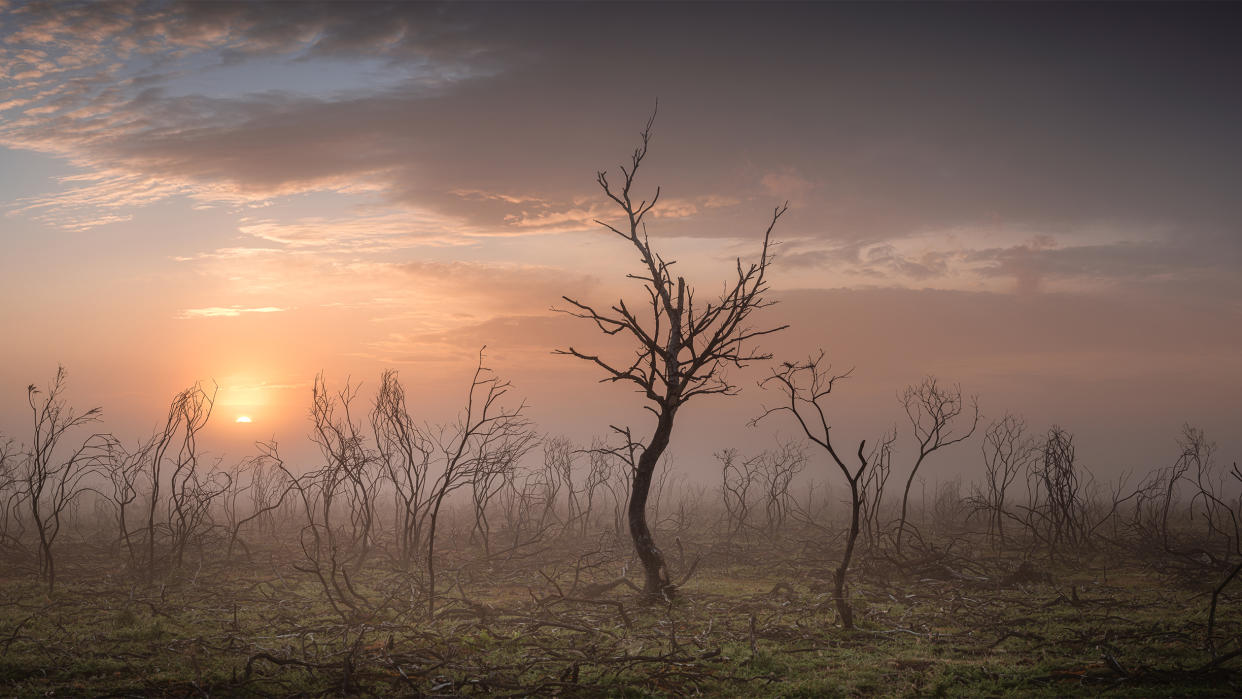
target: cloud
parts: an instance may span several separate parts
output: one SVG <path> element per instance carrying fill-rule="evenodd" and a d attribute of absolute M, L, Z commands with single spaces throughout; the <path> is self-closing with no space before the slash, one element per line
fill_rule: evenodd
<path fill-rule="evenodd" d="M 243 219 L 238 230 L 247 235 L 295 248 L 364 252 L 380 252 L 419 246 L 444 246 L 469 245 L 475 242 L 471 237 L 478 231 L 457 218 L 426 212 L 395 211 L 388 213 L 347 217 L 303 217 L 288 221 L 273 219 Z"/>
<path fill-rule="evenodd" d="M 797 205 L 805 201 L 816 185 L 810 180 L 805 178 L 793 171 L 779 171 L 764 174 L 760 182 L 766 192 L 779 199 Z"/>
<path fill-rule="evenodd" d="M 182 319 L 228 317 L 236 317 L 243 314 L 256 313 L 273 313 L 286 311 L 288 309 L 277 307 L 249 307 L 232 306 L 228 307 L 210 307 L 181 310 L 176 317 Z"/>
<path fill-rule="evenodd" d="M 639 187 L 645 197 L 664 184 L 663 206 L 652 213 L 652 236 L 741 237 L 740 214 L 789 199 L 794 207 L 778 228 L 778 238 L 806 243 L 782 249 L 782 264 L 804 276 L 827 268 L 853 283 L 1011 286 L 1027 292 L 1089 279 L 1217 277 L 1217 267 L 1172 254 L 1154 257 L 1134 250 L 1150 243 L 1145 228 L 1165 228 L 1171 245 L 1202 249 L 1205 259 L 1237 259 L 1239 218 L 1231 189 L 1242 154 L 1234 125 L 1242 112 L 1220 70 L 1197 82 L 1182 78 L 1196 66 L 1212 65 L 1231 24 L 1178 16 L 1169 36 L 1201 38 L 1173 50 L 1114 33 L 1092 41 L 1064 35 L 1063 53 L 1045 62 L 1028 60 L 1044 33 L 1000 45 L 987 38 L 1016 32 L 1013 15 L 973 6 L 913 11 L 906 20 L 854 6 L 789 6 L 778 19 L 742 5 L 718 11 L 709 34 L 693 10 L 662 6 L 656 23 L 613 6 L 517 8 L 491 5 L 116 2 L 27 4 L 6 9 L 1 65 L 14 85 L 1 98 L 0 144 L 62 156 L 81 172 L 55 191 L 12 202 L 8 212 L 75 231 L 125 221 L 140 207 L 178 196 L 237 214 L 244 233 L 293 249 L 371 255 L 425 245 L 460 245 L 495 237 L 581 232 L 616 212 L 592 183 L 592 173 L 626 153 L 654 94 L 675 96 L 661 112 Z M 362 209 L 314 217 L 251 211 L 310 193 L 328 193 Z M 1025 238 L 928 244 L 926 237 L 949 229 L 1024 231 Z M 620 63 L 610 50 L 641 31 L 651 48 Z M 1127 235 L 1102 243 L 1080 237 L 1085 226 L 1102 221 Z M 1059 240 L 1058 251 L 1022 248 L 1036 234 Z M 904 41 L 876 42 L 877 18 Z M 813 27 L 830 27 L 835 41 L 810 40 Z M 756 104 L 741 97 L 755 93 L 779 96 Z M 1047 20 L 1043 9 L 1009 10 Z M 1102 19 L 1077 8 L 1088 27 Z M 1151 62 L 1152 51 L 1174 60 Z"/>
<path fill-rule="evenodd" d="M 1113 292 L 1139 288 L 1179 289 L 1179 293 L 1239 293 L 1242 283 L 1231 272 L 1240 261 L 1238 252 L 1222 240 L 1190 246 L 1177 235 L 1150 230 L 1120 230 L 1110 226 L 1092 226 L 1050 234 L 1033 234 L 1028 230 L 959 228 L 890 239 L 874 243 L 852 243 L 827 246 L 813 237 L 786 241 L 778 250 L 776 280 L 786 269 L 786 286 L 804 284 L 815 275 L 830 275 L 837 286 L 882 286 L 1021 293 L 1056 292 Z"/>

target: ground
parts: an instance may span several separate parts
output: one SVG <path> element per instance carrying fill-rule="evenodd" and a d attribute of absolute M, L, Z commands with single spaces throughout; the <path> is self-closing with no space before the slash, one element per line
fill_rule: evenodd
<path fill-rule="evenodd" d="M 1242 633 L 1242 599 L 1228 592 L 1222 599 L 1214 634 L 1217 659 L 1206 648 L 1206 626 L 1211 589 L 1224 575 L 1205 561 L 1086 552 L 1062 559 L 996 554 L 979 545 L 957 554 L 951 542 L 910 553 L 900 566 L 892 556 L 863 552 L 851 584 L 857 629 L 841 629 L 831 595 L 831 554 L 805 542 L 758 542 L 743 546 L 686 546 L 670 556 L 674 572 L 698 564 L 672 601 L 645 602 L 624 583 L 600 591 L 623 572 L 629 556 L 621 542 L 575 550 L 552 548 L 484 561 L 445 561 L 444 593 L 429 620 L 419 572 L 405 573 L 377 555 L 351 582 L 355 609 L 332 610 L 317 580 L 281 559 L 281 551 L 253 552 L 249 559 L 185 569 L 154 583 L 134 582 L 103 553 L 65 552 L 64 581 L 53 594 L 20 570 L 0 575 L 0 696 L 149 696 L 498 695 L 635 696 L 700 694 L 715 696 L 1233 696 L 1242 693 L 1242 658 L 1229 657 Z"/>

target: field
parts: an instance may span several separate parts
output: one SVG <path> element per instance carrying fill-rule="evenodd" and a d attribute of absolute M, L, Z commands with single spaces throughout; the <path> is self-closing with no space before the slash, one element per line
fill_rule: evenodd
<path fill-rule="evenodd" d="M 851 596 L 856 629 L 841 629 L 829 584 L 840 542 L 811 536 L 753 537 L 744 542 L 697 542 L 683 532 L 668 554 L 676 576 L 693 569 L 673 599 L 646 603 L 621 577 L 632 564 L 630 548 L 613 536 L 575 544 L 553 540 L 483 557 L 476 551 L 444 547 L 440 598 L 429 617 L 423 573 L 404 572 L 377 553 L 350 578 L 346 604 L 302 569 L 291 547 L 256 545 L 230 562 L 187 562 L 178 572 L 150 585 L 134 581 L 108 552 L 82 545 L 61 554 L 64 583 L 54 591 L 12 568 L 4 575 L 0 608 L 0 694 L 7 696 L 367 696 L 554 695 L 577 696 L 727 695 L 746 696 L 1228 696 L 1242 691 L 1237 639 L 1242 632 L 1242 602 L 1228 588 L 1221 598 L 1215 630 L 1216 660 L 1205 646 L 1211 590 L 1228 572 L 1204 559 L 1102 550 L 1051 561 L 1045 556 L 997 555 L 978 537 L 921 540 L 901 559 L 864 548 L 852 572 Z"/>

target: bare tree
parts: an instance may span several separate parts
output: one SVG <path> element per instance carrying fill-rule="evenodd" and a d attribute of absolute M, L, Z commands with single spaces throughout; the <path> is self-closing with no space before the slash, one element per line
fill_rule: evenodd
<path fill-rule="evenodd" d="M 1020 417 L 1007 413 L 1001 418 L 992 422 L 986 430 L 981 448 L 985 469 L 985 489 L 974 498 L 974 507 L 987 513 L 989 534 L 996 537 L 997 544 L 1003 549 L 1005 542 L 1004 525 L 1007 490 L 1019 474 L 1027 472 L 1039 452 L 1035 440 L 1026 433 L 1025 421 Z"/>
<path fill-rule="evenodd" d="M 766 450 L 760 454 L 758 464 L 763 488 L 765 512 L 768 532 L 774 536 L 783 529 L 794 503 L 790 490 L 794 480 L 805 468 L 807 458 L 802 445 L 793 440 L 780 444 L 777 448 Z"/>
<path fill-rule="evenodd" d="M 40 576 L 47 584 L 49 595 L 53 592 L 56 580 L 53 546 L 61 528 L 63 515 L 82 491 L 81 482 L 91 469 L 91 453 L 98 435 L 91 436 L 65 458 L 58 458 L 59 447 L 66 433 L 78 427 L 98 420 L 101 410 L 97 406 L 80 415 L 67 405 L 63 396 L 66 374 L 64 367 L 58 367 L 55 377 L 43 397 L 39 398 L 41 392 L 32 384 L 27 387 L 27 401 L 33 415 L 32 441 L 25 454 L 19 474 L 22 494 L 38 538 L 37 554 Z"/>
<path fill-rule="evenodd" d="M 539 499 L 542 505 L 541 522 L 546 521 L 550 518 L 560 521 L 563 528 L 567 528 L 574 515 L 575 499 L 573 489 L 573 466 L 574 446 L 568 438 L 548 436 L 542 443 L 543 456 L 542 467 L 536 474 L 536 479 L 542 491 Z M 558 504 L 562 490 L 567 490 L 566 501 L 566 516 L 564 520 L 559 520 Z"/>
<path fill-rule="evenodd" d="M 599 454 L 594 446 L 584 449 L 588 462 L 587 472 L 583 489 L 581 526 L 580 535 L 585 538 L 590 531 L 597 495 L 601 488 L 605 488 L 610 475 L 610 469 L 612 462 L 605 455 Z"/>
<path fill-rule="evenodd" d="M 964 412 L 967 404 L 958 385 L 947 386 L 942 384 L 935 377 L 929 376 L 918 384 L 907 387 L 900 395 L 899 399 L 910 421 L 914 436 L 918 443 L 918 455 L 907 479 L 903 493 L 901 513 L 895 544 L 896 553 L 900 554 L 903 534 L 907 525 L 909 493 L 914 480 L 925 459 L 935 451 L 962 441 L 973 435 L 980 417 L 977 400 L 973 397 L 968 400 L 973 412 L 969 429 L 962 434 L 954 424 Z"/>
<path fill-rule="evenodd" d="M 619 226 L 597 221 L 600 225 L 628 242 L 638 254 L 641 271 L 626 276 L 643 283 L 646 311 L 634 309 L 623 299 L 603 312 L 569 297 L 563 298 L 573 307 L 563 312 L 591 321 L 599 331 L 610 336 L 622 335 L 634 343 L 634 354 L 630 360 L 617 361 L 572 347 L 556 351 L 596 364 L 606 375 L 601 381 L 631 383 L 646 399 L 657 424 L 645 442 L 636 445 L 637 457 L 631 483 L 628 514 L 630 534 L 645 573 L 645 594 L 652 597 L 674 593 L 661 550 L 656 546 L 647 521 L 648 498 L 654 472 L 669 443 L 677 413 L 684 404 L 695 397 L 714 394 L 731 395 L 738 390 L 726 377 L 725 368 L 771 357 L 749 346 L 752 340 L 786 327 L 756 329 L 748 324 L 753 312 L 773 303 L 766 298 L 766 272 L 771 260 L 769 235 L 786 207 L 776 208 L 765 232 L 759 260 L 745 266 L 738 259 L 736 278 L 716 300 L 697 305 L 693 286 L 672 271 L 673 261 L 667 261 L 652 249 L 643 220 L 660 199 L 658 187 L 650 200 L 634 201 L 633 188 L 635 177 L 647 153 L 654 113 L 640 135 L 641 142 L 632 155 L 629 168 L 622 166 L 623 183 L 619 191 L 613 189 L 605 172 L 597 172 L 597 182 L 607 197 L 618 206 L 625 221 Z"/>
<path fill-rule="evenodd" d="M 626 527 L 630 484 L 636 460 L 632 441 L 627 440 L 624 446 L 619 448 L 609 446 L 604 438 L 596 438 L 590 448 L 591 468 L 607 492 L 612 504 L 611 522 L 612 534 L 619 539 Z"/>
<path fill-rule="evenodd" d="M 235 545 L 240 543 L 249 556 L 249 548 L 240 535 L 243 527 L 252 522 L 267 523 L 270 532 L 272 528 L 271 513 L 279 508 L 291 490 L 284 476 L 283 460 L 280 456 L 277 443 L 273 441 L 255 443 L 259 453 L 245 459 L 236 466 L 230 474 L 231 486 L 224 503 L 229 529 L 229 540 L 226 557 L 231 559 Z M 248 494 L 249 507 L 244 517 L 237 499 L 243 494 Z"/>
<path fill-rule="evenodd" d="M 210 395 L 199 382 L 175 395 L 171 402 L 164 426 L 154 437 L 154 445 L 149 449 L 148 474 L 151 482 L 149 492 L 146 534 L 146 571 L 148 583 L 153 580 L 157 570 L 156 544 L 157 520 L 166 460 L 173 474 L 185 473 L 187 467 L 197 462 L 196 436 L 205 426 L 212 412 L 216 391 L 214 383 Z M 181 436 L 180 444 L 176 443 L 178 432 Z"/>
<path fill-rule="evenodd" d="M 1238 519 L 1238 515 L 1226 500 L 1224 475 L 1217 473 L 1215 458 L 1216 444 L 1207 440 L 1204 430 L 1187 425 L 1183 425 L 1183 433 L 1178 445 L 1183 449 L 1181 459 L 1192 464 L 1194 471 L 1193 481 L 1195 490 L 1190 503 L 1192 509 L 1196 502 L 1202 501 L 1203 517 L 1207 527 L 1205 544 L 1209 544 L 1218 537 L 1224 538 L 1226 556 L 1242 549 L 1242 524 Z"/>
<path fill-rule="evenodd" d="M 860 515 L 865 497 L 859 485 L 868 464 L 864 451 L 866 440 L 860 441 L 857 452 L 859 466 L 852 471 L 839 456 L 833 444 L 824 403 L 838 381 L 848 378 L 851 373 L 833 374 L 830 366 L 824 363 L 823 351 L 802 363 L 785 362 L 762 382 L 764 386 L 773 385 L 785 395 L 787 403 L 766 410 L 756 421 L 778 412 L 787 412 L 793 416 L 807 438 L 827 452 L 849 484 L 851 497 L 851 512 L 850 527 L 845 550 L 834 576 L 834 600 L 844 628 L 853 628 L 853 612 L 846 595 L 846 577 L 860 529 Z"/>
<path fill-rule="evenodd" d="M 865 474 L 861 487 L 864 496 L 861 513 L 862 528 L 867 537 L 868 545 L 874 547 L 878 545 L 881 537 L 882 529 L 881 517 L 884 491 L 891 471 L 893 447 L 898 436 L 895 425 L 891 430 L 883 433 L 867 456 L 867 460 L 871 467 Z"/>
<path fill-rule="evenodd" d="M 318 447 L 325 462 L 321 472 L 327 481 L 325 487 L 330 495 L 340 494 L 346 501 L 350 527 L 347 544 L 358 553 L 357 565 L 361 567 L 370 552 L 375 522 L 375 502 L 378 476 L 373 453 L 366 446 L 361 424 L 353 417 L 353 403 L 357 397 L 360 385 L 350 385 L 348 379 L 344 388 L 334 394 L 327 389 L 324 376 L 321 372 L 314 381 L 312 415 L 313 428 L 311 439 Z M 325 510 L 324 525 L 331 528 L 334 524 Z"/>
<path fill-rule="evenodd" d="M 464 408 L 455 425 L 441 429 L 434 440 L 444 467 L 431 487 L 426 546 L 426 557 L 428 588 L 428 617 L 433 616 L 435 608 L 435 543 L 440 514 L 445 499 L 451 492 L 470 483 L 476 469 L 486 468 L 500 458 L 516 458 L 515 454 L 525 451 L 535 441 L 529 422 L 523 415 L 524 403 L 512 408 L 503 407 L 501 400 L 509 392 L 510 384 L 502 380 L 483 364 L 483 353 L 481 349 Z"/>
<path fill-rule="evenodd" d="M 741 458 L 736 449 L 730 448 L 715 454 L 715 458 L 720 462 L 722 470 L 721 493 L 726 515 L 726 530 L 729 543 L 748 526 L 752 501 L 751 489 L 755 486 L 759 478 L 758 465 L 759 457 Z"/>
<path fill-rule="evenodd" d="M 425 432 L 411 417 L 406 404 L 405 393 L 395 371 L 388 370 L 383 373 L 371 415 L 371 422 L 380 467 L 395 491 L 394 526 L 397 538 L 398 560 L 407 567 L 421 549 L 423 527 L 428 503 L 429 469 L 435 447 Z"/>
<path fill-rule="evenodd" d="M 148 467 L 151 452 L 155 446 L 155 437 L 139 443 L 131 451 L 117 440 L 111 438 L 105 443 L 99 463 L 100 469 L 111 487 L 108 497 L 112 505 L 118 531 L 118 546 L 123 545 L 132 571 L 137 571 L 139 564 L 139 554 L 129 520 L 129 509 L 140 495 L 139 482 Z"/>
<path fill-rule="evenodd" d="M 1086 535 L 1089 530 L 1085 517 L 1082 482 L 1076 460 L 1076 450 L 1073 443 L 1073 435 L 1055 424 L 1049 431 L 1042 445 L 1041 458 L 1035 459 L 1028 475 L 1029 502 L 1026 506 L 1030 529 L 1048 548 L 1050 557 L 1054 558 L 1064 546 L 1074 547 L 1086 543 Z"/>
<path fill-rule="evenodd" d="M 18 552 L 22 549 L 21 542 L 22 527 L 21 512 L 23 487 L 20 475 L 21 459 L 18 446 L 13 439 L 0 436 L 0 553 Z"/>

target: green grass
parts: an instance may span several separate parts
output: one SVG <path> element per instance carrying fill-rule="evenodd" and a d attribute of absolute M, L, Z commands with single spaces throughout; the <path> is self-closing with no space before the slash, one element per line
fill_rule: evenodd
<path fill-rule="evenodd" d="M 1217 572 L 1175 577 L 1158 566 L 1135 561 L 1081 561 L 1047 569 L 1052 582 L 1004 587 L 998 584 L 1019 562 L 1012 559 L 943 559 L 962 576 L 925 577 L 901 571 L 881 558 L 863 559 L 851 578 L 857 629 L 841 629 L 826 581 L 829 564 L 765 546 L 727 561 L 707 557 L 672 604 L 643 604 L 624 586 L 604 596 L 605 604 L 563 599 L 540 571 L 557 582 L 565 597 L 574 598 L 572 562 L 549 555 L 515 565 L 469 566 L 452 580 L 435 619 L 428 619 L 416 580 L 376 564 L 352 577 L 365 599 L 361 614 L 345 618 L 331 610 L 316 580 L 284 564 L 224 566 L 148 586 L 131 583 L 118 571 L 79 570 L 49 598 L 41 586 L 20 578 L 0 579 L 0 696 L 94 696 L 489 695 L 652 696 L 683 695 L 800 697 L 1227 696 L 1242 693 L 1242 659 L 1198 672 L 1210 658 L 1204 644 L 1208 592 Z M 1242 633 L 1242 606 L 1233 595 L 1223 601 L 1216 636 L 1220 650 L 1234 650 Z M 606 580 L 626 563 L 620 547 L 590 581 Z M 773 588 L 786 582 L 794 592 Z"/>

